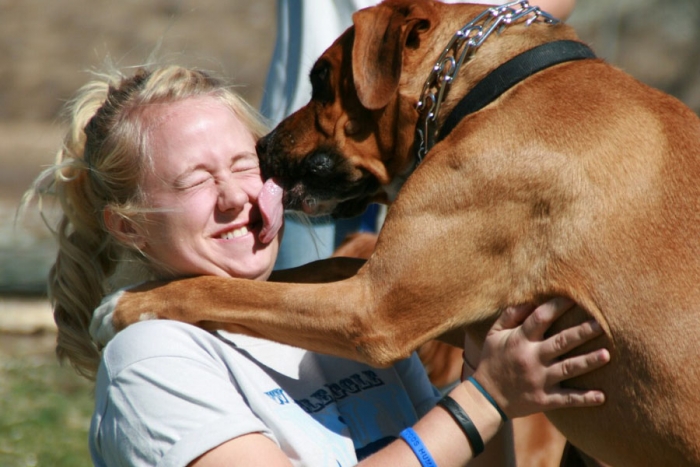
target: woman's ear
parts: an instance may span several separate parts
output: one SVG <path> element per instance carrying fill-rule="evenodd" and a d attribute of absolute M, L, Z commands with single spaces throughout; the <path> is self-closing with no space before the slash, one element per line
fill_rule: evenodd
<path fill-rule="evenodd" d="M 104 222 L 107 229 L 112 236 L 120 243 L 127 247 L 134 248 L 141 251 L 146 245 L 146 237 L 141 226 L 132 219 L 114 211 L 110 206 L 106 206 L 104 212 Z"/>

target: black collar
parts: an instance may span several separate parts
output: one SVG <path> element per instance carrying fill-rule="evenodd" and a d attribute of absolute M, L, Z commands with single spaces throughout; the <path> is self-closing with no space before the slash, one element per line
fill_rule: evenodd
<path fill-rule="evenodd" d="M 498 67 L 477 84 L 457 105 L 451 112 L 440 129 L 436 142 L 441 141 L 451 132 L 464 117 L 481 109 L 492 102 L 511 87 L 538 72 L 550 67 L 564 62 L 583 59 L 592 59 L 597 58 L 592 50 L 582 43 L 568 40 L 562 40 L 544 44 L 524 52 Z"/>

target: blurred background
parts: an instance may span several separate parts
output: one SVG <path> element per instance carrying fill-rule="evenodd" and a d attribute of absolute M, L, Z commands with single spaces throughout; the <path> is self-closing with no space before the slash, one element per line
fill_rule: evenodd
<path fill-rule="evenodd" d="M 16 222 L 15 215 L 22 194 L 42 168 L 51 163 L 61 141 L 62 123 L 59 111 L 71 94 L 109 59 L 122 68 L 142 64 L 153 52 L 171 62 L 202 67 L 231 78 L 243 96 L 258 107 L 275 36 L 275 0 L 0 0 L 0 466 L 89 466 L 86 439 L 92 403 L 89 383 L 56 364 L 53 354 L 54 334 L 52 317 L 45 296 L 45 278 L 54 257 L 54 244 L 35 209 Z M 696 0 L 580 0 L 569 22 L 577 28 L 580 36 L 601 56 L 643 82 L 666 91 L 700 113 L 700 3 Z"/>

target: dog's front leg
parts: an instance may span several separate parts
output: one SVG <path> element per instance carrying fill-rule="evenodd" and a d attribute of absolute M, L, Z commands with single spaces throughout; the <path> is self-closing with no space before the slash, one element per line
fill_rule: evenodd
<path fill-rule="evenodd" d="M 222 329 L 255 336 L 259 336 L 320 352 L 333 354 L 382 366 L 408 355 L 409 350 L 402 351 L 400 356 L 382 333 L 385 328 L 370 314 L 375 301 L 370 283 L 361 273 L 349 279 L 325 284 L 278 283 L 208 276 L 203 276 L 162 283 L 149 283 L 124 291 L 113 309 L 112 324 L 117 331 L 142 319 L 171 319 L 193 324 L 210 329 Z M 380 334 L 374 333 L 375 325 Z"/>

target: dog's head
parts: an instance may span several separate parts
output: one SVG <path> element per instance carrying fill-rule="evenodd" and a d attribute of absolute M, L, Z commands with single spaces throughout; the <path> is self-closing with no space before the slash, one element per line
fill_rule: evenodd
<path fill-rule="evenodd" d="M 414 107 L 418 96 L 403 96 L 401 90 L 407 83 L 401 83 L 402 77 L 404 48 L 419 48 L 422 36 L 430 29 L 432 2 L 398 1 L 359 11 L 353 17 L 354 26 L 350 28 L 317 60 L 310 73 L 313 90 L 310 103 L 280 123 L 277 128 L 259 142 L 258 147 L 264 177 L 277 177 L 286 191 L 285 206 L 289 209 L 301 210 L 311 215 L 332 214 L 337 217 L 349 217 L 360 214 L 372 200 L 382 200 L 383 189 L 397 173 L 407 169 L 412 157 L 413 132 L 417 117 Z M 422 68 L 416 80 L 424 79 L 429 69 Z"/>
<path fill-rule="evenodd" d="M 377 6 L 358 11 L 353 16 L 353 25 L 322 54 L 311 70 L 312 96 L 308 104 L 284 120 L 257 145 L 262 171 L 265 178 L 276 177 L 285 190 L 285 207 L 312 215 L 331 214 L 335 217 L 351 217 L 359 214 L 373 201 L 386 201 L 394 195 L 392 181 L 412 168 L 414 163 L 414 132 L 419 115 L 416 107 L 424 82 L 447 42 L 457 30 L 484 10 L 484 5 L 449 5 L 431 0 L 387 0 Z M 492 53 L 487 53 L 487 67 L 496 67 Z M 469 79 L 460 78 L 461 82 L 451 88 L 470 86 Z M 486 70 L 476 67 L 474 77 L 485 74 Z"/>

